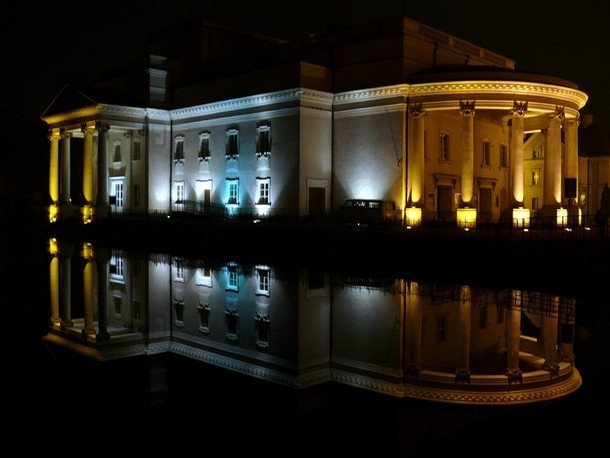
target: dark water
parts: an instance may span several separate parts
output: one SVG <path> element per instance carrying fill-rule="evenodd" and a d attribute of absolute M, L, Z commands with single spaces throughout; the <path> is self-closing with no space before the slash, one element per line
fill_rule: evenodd
<path fill-rule="evenodd" d="M 42 339 L 49 327 L 48 259 L 44 251 L 44 241 L 22 240 L 11 245 L 0 258 L 2 286 L 2 337 L 4 404 L 2 411 L 6 424 L 2 435 L 8 439 L 28 437 L 19 441 L 22 451 L 72 450 L 79 453 L 120 450 L 125 453 L 151 453 L 168 446 L 172 454 L 188 452 L 235 456 L 317 456 L 328 453 L 340 456 L 424 456 L 434 452 L 482 456 L 497 453 L 503 455 L 562 454 L 570 450 L 587 456 L 596 447 L 605 447 L 608 441 L 607 418 L 610 402 L 607 385 L 610 380 L 610 307 L 607 298 L 585 295 L 577 301 L 574 346 L 577 367 L 583 377 L 583 386 L 573 395 L 552 404 L 514 409 L 486 409 L 439 404 L 391 397 L 358 388 L 336 384 L 325 384 L 300 392 L 177 355 L 141 356 L 99 363 L 50 345 Z M 160 394 L 150 394 L 150 375 L 157 365 L 164 367 L 168 390 Z"/>

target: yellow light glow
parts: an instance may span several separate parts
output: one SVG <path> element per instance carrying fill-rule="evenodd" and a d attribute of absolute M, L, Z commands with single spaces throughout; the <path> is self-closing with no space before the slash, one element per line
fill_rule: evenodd
<path fill-rule="evenodd" d="M 464 208 L 457 208 L 457 223 L 458 227 L 463 228 L 474 228 L 476 225 L 477 212 L 475 208 L 466 207 Z"/>
<path fill-rule="evenodd" d="M 405 210 L 406 225 L 410 227 L 419 226 L 422 221 L 422 209 L 415 207 L 410 207 Z"/>
<path fill-rule="evenodd" d="M 58 254 L 59 254 L 59 249 L 56 238 L 51 238 L 49 242 L 49 254 L 53 255 L 54 256 Z"/>
<path fill-rule="evenodd" d="M 49 207 L 49 221 L 52 222 L 56 222 L 58 218 L 59 210 L 58 206 L 55 204 L 51 204 Z"/>
<path fill-rule="evenodd" d="M 562 227 L 566 226 L 568 222 L 568 210 L 564 208 L 559 208 L 556 210 L 556 214 L 557 226 Z"/>
<path fill-rule="evenodd" d="M 528 228 L 530 224 L 530 210 L 526 208 L 521 207 L 513 209 L 513 228 Z"/>

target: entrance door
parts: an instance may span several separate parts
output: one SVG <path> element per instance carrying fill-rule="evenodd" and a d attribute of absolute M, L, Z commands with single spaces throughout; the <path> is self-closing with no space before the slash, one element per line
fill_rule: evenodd
<path fill-rule="evenodd" d="M 110 199 L 110 203 L 112 211 L 116 213 L 120 213 L 123 211 L 125 194 L 124 196 L 124 181 L 121 177 L 121 179 L 111 179 Z"/>
<path fill-rule="evenodd" d="M 315 216 L 319 215 L 323 215 L 326 213 L 325 208 L 325 188 L 321 187 L 309 187 L 309 214 Z"/>
<path fill-rule="evenodd" d="M 479 193 L 479 221 L 484 222 L 492 222 L 492 188 L 480 188 Z"/>
<path fill-rule="evenodd" d="M 454 221 L 453 204 L 453 197 L 452 186 L 448 185 L 438 185 L 437 188 L 437 219 L 440 221 Z"/>

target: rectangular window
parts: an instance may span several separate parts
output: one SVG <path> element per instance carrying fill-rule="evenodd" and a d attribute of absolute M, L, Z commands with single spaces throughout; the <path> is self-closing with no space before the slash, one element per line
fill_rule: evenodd
<path fill-rule="evenodd" d="M 449 160 L 449 134 L 445 133 L 441 133 L 440 136 L 440 147 L 439 156 L 440 160 L 444 160 L 445 161 Z"/>
<path fill-rule="evenodd" d="M 118 208 L 122 208 L 124 203 L 124 197 L 123 184 L 122 182 L 118 182 L 116 183 L 115 184 L 115 206 Z"/>
<path fill-rule="evenodd" d="M 185 326 L 184 325 L 184 301 L 182 300 L 174 299 L 174 303 L 175 321 L 176 326 L 181 327 Z"/>
<path fill-rule="evenodd" d="M 446 341 L 447 336 L 446 335 L 446 329 L 447 321 L 445 316 L 440 316 L 442 317 L 437 317 L 437 329 L 436 331 L 437 343 L 441 343 Z"/>
<path fill-rule="evenodd" d="M 210 132 L 201 132 L 199 135 L 200 144 L 199 142 L 199 151 L 198 156 L 200 161 L 209 160 L 211 154 L 210 151 Z"/>
<path fill-rule="evenodd" d="M 231 129 L 227 131 L 226 146 L 226 157 L 234 157 L 239 155 L 239 131 L 235 129 Z"/>
<path fill-rule="evenodd" d="M 184 181 L 179 181 L 177 182 L 176 183 L 176 203 L 182 203 L 185 199 L 185 185 Z"/>
<path fill-rule="evenodd" d="M 239 205 L 239 183 L 238 179 L 227 179 L 227 205 Z"/>
<path fill-rule="evenodd" d="M 233 291 L 238 291 L 239 287 L 238 280 L 238 270 L 236 264 L 230 263 L 227 267 L 227 276 L 226 289 Z"/>
<path fill-rule="evenodd" d="M 265 156 L 270 154 L 271 145 L 270 134 L 270 126 L 264 125 L 257 128 L 256 153 L 259 156 Z"/>
<path fill-rule="evenodd" d="M 532 186 L 540 186 L 540 169 L 533 169 L 531 173 L 532 181 Z"/>
<path fill-rule="evenodd" d="M 491 164 L 491 145 L 489 141 L 485 140 L 482 145 L 482 151 L 481 164 L 484 166 L 490 166 Z"/>
<path fill-rule="evenodd" d="M 211 268 L 209 267 L 202 267 L 197 269 L 196 285 L 197 284 L 198 285 L 210 287 L 212 286 L 212 275 Z"/>
<path fill-rule="evenodd" d="M 533 159 L 539 159 L 543 158 L 544 154 L 544 147 L 543 145 L 539 145 L 538 147 L 533 149 Z"/>
<path fill-rule="evenodd" d="M 141 155 L 140 151 L 141 143 L 138 141 L 134 141 L 133 146 L 132 156 L 132 160 L 140 160 L 140 155 Z"/>
<path fill-rule="evenodd" d="M 121 144 L 120 142 L 116 142 L 115 144 L 114 142 L 113 155 L 113 162 L 121 162 Z"/>
<path fill-rule="evenodd" d="M 500 148 L 500 167 L 507 168 L 508 166 L 508 149 L 507 145 L 501 143 Z"/>
<path fill-rule="evenodd" d="M 535 210 L 539 209 L 539 198 L 537 197 L 532 197 L 532 209 Z"/>
<path fill-rule="evenodd" d="M 175 276 L 174 275 L 174 280 L 180 282 L 184 282 L 185 278 L 185 274 L 184 263 L 182 260 L 176 260 L 174 268 Z"/>
<path fill-rule="evenodd" d="M 199 331 L 207 335 L 210 331 L 209 326 L 210 311 L 211 311 L 210 307 L 207 303 L 205 304 L 200 303 L 198 307 L 199 317 Z"/>
<path fill-rule="evenodd" d="M 109 263 L 109 272 L 111 280 L 120 281 L 124 281 L 124 258 L 121 253 L 117 253 L 112 255 Z"/>
<path fill-rule="evenodd" d="M 184 137 L 180 136 L 176 138 L 174 157 L 174 161 L 181 162 L 185 161 L 184 160 Z"/>
<path fill-rule="evenodd" d="M 270 205 L 270 178 L 257 178 L 257 198 L 256 205 Z"/>
<path fill-rule="evenodd" d="M 270 271 L 268 267 L 264 266 L 259 266 L 256 268 L 257 274 L 257 283 L 256 294 L 269 296 L 270 290 Z"/>
<path fill-rule="evenodd" d="M 268 316 L 257 313 L 255 320 L 256 339 L 256 343 L 257 347 L 262 348 L 269 348 L 270 330 L 270 320 Z"/>

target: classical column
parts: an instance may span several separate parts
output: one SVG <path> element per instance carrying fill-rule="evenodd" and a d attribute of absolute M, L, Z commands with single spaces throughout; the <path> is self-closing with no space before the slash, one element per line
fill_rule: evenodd
<path fill-rule="evenodd" d="M 524 195 L 524 148 L 523 144 L 524 124 L 524 116 L 527 111 L 528 102 L 520 102 L 514 101 L 514 105 L 512 110 L 511 131 L 511 180 L 513 205 L 519 207 L 523 207 Z"/>
<path fill-rule="evenodd" d="M 60 273 L 59 258 L 58 254 L 52 255 L 49 267 L 50 279 L 50 299 L 51 311 L 50 322 L 53 327 L 59 326 L 61 322 L 59 309 L 60 297 Z"/>
<path fill-rule="evenodd" d="M 558 333 L 558 316 L 553 312 L 559 310 L 559 296 L 550 296 L 551 306 L 551 313 L 542 317 L 542 337 L 545 353 L 545 360 L 542 366 L 547 369 L 551 369 L 558 363 L 559 357 L 557 341 Z"/>
<path fill-rule="evenodd" d="M 84 321 L 84 326 L 82 333 L 84 337 L 95 335 L 94 320 L 94 297 L 95 265 L 92 254 L 92 247 L 86 243 L 83 246 L 83 257 L 85 261 L 85 265 L 83 271 Z"/>
<path fill-rule="evenodd" d="M 424 119 L 425 113 L 421 104 L 412 104 L 409 108 L 409 113 L 411 121 L 411 135 L 410 150 L 408 156 L 408 204 L 417 207 L 423 207 L 424 181 Z"/>
<path fill-rule="evenodd" d="M 544 193 L 543 198 L 544 206 L 552 208 L 559 208 L 562 202 L 561 161 L 561 127 L 564 117 L 564 111 L 562 107 L 557 107 L 554 113 L 548 116 L 550 120 L 548 129 L 546 130 L 545 147 L 546 154 L 544 160 Z"/>
<path fill-rule="evenodd" d="M 570 224 L 572 226 L 578 225 L 580 217 L 578 182 L 578 130 L 579 120 L 573 118 L 564 120 L 564 197 L 568 200 L 567 204 Z"/>
<path fill-rule="evenodd" d="M 61 154 L 60 165 L 61 169 L 60 173 L 61 177 L 60 181 L 61 189 L 61 202 L 65 204 L 69 203 L 71 199 L 71 191 L 70 182 L 71 178 L 70 173 L 70 145 L 72 133 L 62 132 L 61 143 Z"/>
<path fill-rule="evenodd" d="M 406 355 L 407 373 L 411 373 L 416 376 L 417 371 L 421 368 L 422 346 L 422 326 L 423 322 L 422 303 L 422 298 L 420 290 L 421 286 L 418 282 L 413 281 L 408 283 L 408 287 L 405 292 L 406 296 Z"/>
<path fill-rule="evenodd" d="M 506 325 L 507 347 L 507 370 L 509 374 L 519 370 L 520 334 L 521 336 L 521 291 L 517 290 L 511 290 L 511 306 L 506 310 L 507 316 Z"/>
<path fill-rule="evenodd" d="M 107 147 L 108 143 L 108 135 L 109 125 L 99 123 L 96 127 L 98 131 L 98 152 L 97 156 L 98 160 L 97 174 L 98 172 L 97 191 L 97 213 L 98 217 L 104 217 L 108 215 L 110 208 L 108 198 L 108 151 Z"/>
<path fill-rule="evenodd" d="M 58 217 L 59 185 L 59 143 L 60 135 L 59 131 L 54 131 L 50 130 L 48 136 L 50 143 L 49 181 L 49 195 L 50 199 L 49 214 L 49 221 L 56 221 Z"/>
<path fill-rule="evenodd" d="M 62 326 L 72 326 L 71 311 L 71 253 L 65 253 L 62 249 L 61 258 L 61 274 L 60 313 L 62 324 Z"/>
<path fill-rule="evenodd" d="M 458 344 L 459 348 L 459 357 L 456 370 L 456 381 L 470 381 L 470 370 L 469 365 L 471 337 L 472 310 L 471 297 L 471 288 L 465 285 L 460 287 L 458 310 L 459 321 L 458 319 L 459 327 L 458 332 L 459 340 Z"/>
<path fill-rule="evenodd" d="M 462 117 L 462 123 L 461 146 L 462 151 L 461 166 L 461 180 L 460 184 L 461 200 L 464 206 L 472 206 L 474 175 L 474 151 L 473 128 L 473 120 L 475 112 L 475 102 L 464 102 L 460 101 L 460 113 Z"/>
<path fill-rule="evenodd" d="M 90 126 L 83 124 L 81 128 L 84 135 L 83 171 L 83 195 L 86 202 L 85 202 L 83 210 L 83 218 L 86 223 L 92 220 L 92 213 L 91 209 L 94 202 L 94 184 L 93 141 L 93 137 L 95 130 L 95 126 Z"/>
<path fill-rule="evenodd" d="M 109 256 L 106 249 L 99 249 L 96 254 L 97 276 L 97 285 L 98 295 L 97 299 L 98 307 L 98 326 L 97 341 L 109 340 L 110 336 L 107 329 L 108 303 L 108 275 L 107 275 Z"/>

